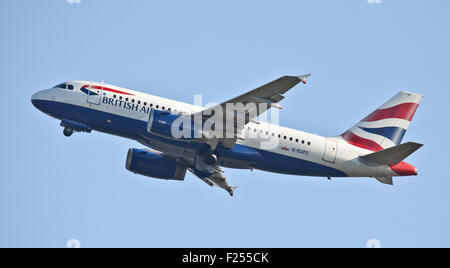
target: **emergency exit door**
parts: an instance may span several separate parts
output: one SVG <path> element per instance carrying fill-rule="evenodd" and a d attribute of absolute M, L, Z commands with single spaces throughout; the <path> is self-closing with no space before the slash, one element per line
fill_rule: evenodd
<path fill-rule="evenodd" d="M 335 163 L 337 154 L 338 144 L 336 141 L 329 139 L 326 140 L 325 150 L 323 158 L 323 160 L 331 163 Z"/>

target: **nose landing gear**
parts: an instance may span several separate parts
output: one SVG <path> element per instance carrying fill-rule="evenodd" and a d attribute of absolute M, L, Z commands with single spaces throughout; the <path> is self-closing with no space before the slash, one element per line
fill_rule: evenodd
<path fill-rule="evenodd" d="M 74 131 L 73 128 L 69 127 L 65 127 L 63 131 L 64 136 L 69 137 L 73 134 Z"/>
<path fill-rule="evenodd" d="M 70 137 L 74 132 L 85 132 L 90 133 L 92 130 L 92 128 L 87 126 L 86 124 L 71 120 L 67 119 L 62 119 L 61 122 L 60 126 L 64 127 L 64 129 L 63 133 L 66 137 Z"/>

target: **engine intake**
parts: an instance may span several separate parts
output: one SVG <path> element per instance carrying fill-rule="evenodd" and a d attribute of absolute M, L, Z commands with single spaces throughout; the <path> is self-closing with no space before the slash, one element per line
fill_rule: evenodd
<path fill-rule="evenodd" d="M 178 163 L 177 160 L 166 156 L 160 153 L 145 150 L 133 149 L 129 149 L 127 156 L 126 163 L 126 169 L 134 173 L 149 177 L 160 179 L 171 180 L 184 180 L 186 172 L 186 168 Z"/>

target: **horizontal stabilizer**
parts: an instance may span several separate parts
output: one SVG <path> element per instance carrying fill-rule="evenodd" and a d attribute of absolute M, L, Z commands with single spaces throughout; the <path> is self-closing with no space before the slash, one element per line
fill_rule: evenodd
<path fill-rule="evenodd" d="M 393 185 L 393 178 L 391 177 L 380 177 L 376 178 L 378 181 L 384 184 L 391 185 Z"/>
<path fill-rule="evenodd" d="M 396 146 L 370 154 L 362 156 L 360 158 L 370 162 L 375 162 L 380 164 L 391 165 L 395 165 L 401 162 L 410 155 L 424 145 L 412 142 L 409 142 Z"/>

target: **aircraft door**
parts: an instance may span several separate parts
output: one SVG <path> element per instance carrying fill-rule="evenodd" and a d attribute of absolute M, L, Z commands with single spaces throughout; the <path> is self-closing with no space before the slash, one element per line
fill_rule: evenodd
<path fill-rule="evenodd" d="M 89 90 L 88 93 L 87 102 L 91 104 L 99 105 L 100 104 L 103 90 L 103 81 L 101 86 L 94 86 L 90 85 L 88 89 Z"/>
<path fill-rule="evenodd" d="M 337 154 L 338 144 L 336 141 L 329 139 L 326 140 L 325 150 L 323 158 L 323 160 L 331 163 L 335 163 Z"/>

